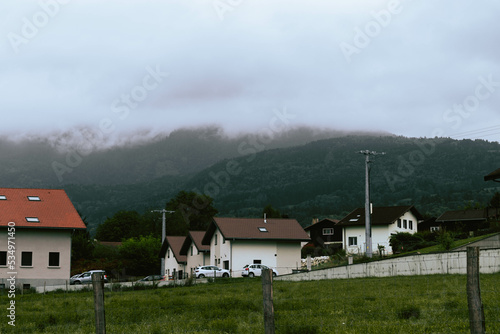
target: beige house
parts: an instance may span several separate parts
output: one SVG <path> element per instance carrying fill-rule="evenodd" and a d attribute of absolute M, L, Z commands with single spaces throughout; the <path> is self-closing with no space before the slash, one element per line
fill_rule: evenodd
<path fill-rule="evenodd" d="M 180 252 L 182 246 L 186 238 L 187 237 L 181 236 L 167 236 L 163 242 L 162 247 L 160 253 L 160 257 L 163 257 L 165 260 L 165 273 L 161 273 L 162 275 L 166 275 L 168 279 L 180 279 L 185 278 L 186 270 L 187 259 L 186 255 L 181 255 Z"/>
<path fill-rule="evenodd" d="M 301 266 L 301 242 L 311 240 L 296 219 L 227 218 L 223 217 L 214 217 L 203 238 L 202 244 L 210 246 L 210 264 L 230 270 L 233 277 L 240 277 L 244 266 L 248 264 L 263 264 L 277 269 L 280 275 L 290 273 L 296 268 Z"/>
<path fill-rule="evenodd" d="M 69 280 L 71 267 L 71 234 L 76 229 L 85 229 L 86 227 L 64 190 L 56 189 L 32 189 L 0 188 L 0 286 L 9 287 L 13 281 L 18 288 L 29 288 L 39 286 L 64 284 Z"/>
<path fill-rule="evenodd" d="M 185 239 L 180 251 L 180 254 L 186 256 L 186 271 L 190 277 L 192 276 L 195 268 L 199 266 L 208 265 L 210 264 L 210 246 L 202 244 L 202 240 L 205 234 L 205 231 L 190 231 L 188 235 Z"/>

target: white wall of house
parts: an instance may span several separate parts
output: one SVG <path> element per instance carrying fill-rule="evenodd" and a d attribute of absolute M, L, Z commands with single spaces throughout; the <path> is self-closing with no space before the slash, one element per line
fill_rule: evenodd
<path fill-rule="evenodd" d="M 24 284 L 30 284 L 30 287 L 40 286 L 45 284 L 49 285 L 64 284 L 69 280 L 71 267 L 71 231 L 67 230 L 56 230 L 28 229 L 16 228 L 14 238 L 15 246 L 15 270 L 11 270 L 8 266 L 0 266 L 0 283 L 6 283 L 5 279 L 11 276 L 6 273 L 11 272 L 17 272 L 16 279 L 16 284 L 21 287 Z M 0 251 L 8 251 L 8 240 L 7 229 L 1 229 L 0 238 Z M 32 261 L 31 266 L 21 266 L 22 252 L 32 253 Z M 59 253 L 59 265 L 55 266 L 49 266 L 49 253 Z M 7 253 L 8 256 L 12 254 Z"/>
<path fill-rule="evenodd" d="M 248 264 L 256 263 L 256 261 L 260 261 L 260 263 L 273 267 L 277 267 L 277 259 L 278 249 L 275 241 L 253 240 L 236 240 L 232 242 L 232 273 L 233 277 L 241 277 L 241 273 L 244 266 Z M 300 250 L 299 252 L 299 261 L 300 259 Z"/>
<path fill-rule="evenodd" d="M 378 253 L 378 245 L 383 245 L 385 248 L 386 254 L 392 254 L 393 251 L 389 244 L 389 239 L 391 234 L 398 232 L 416 233 L 417 231 L 418 220 L 411 211 L 407 211 L 404 215 L 400 217 L 401 221 L 401 227 L 398 227 L 398 221 L 395 222 L 389 225 L 378 225 L 372 226 L 372 253 Z M 349 226 L 344 228 L 344 249 L 346 249 L 347 253 L 356 254 L 360 254 L 364 253 L 366 249 L 365 239 L 365 226 Z M 357 238 L 357 246 L 349 246 L 349 237 L 353 238 Z"/>
<path fill-rule="evenodd" d="M 277 242 L 277 261 L 276 268 L 280 275 L 292 273 L 293 269 L 301 267 L 301 243 L 297 242 Z"/>
<path fill-rule="evenodd" d="M 186 270 L 190 277 L 196 267 L 210 264 L 210 259 L 209 252 L 200 252 L 196 246 L 192 241 L 188 249 L 187 256 L 187 261 Z"/>
<path fill-rule="evenodd" d="M 165 275 L 172 276 L 174 272 L 178 273 L 180 271 L 186 272 L 186 265 L 181 263 L 178 263 L 176 258 L 175 257 L 171 247 L 169 246 L 166 252 L 165 257 Z"/>
<path fill-rule="evenodd" d="M 226 268 L 231 269 L 231 240 L 225 240 L 221 233 L 219 229 L 217 228 L 211 239 L 210 252 L 210 264 L 223 268 L 228 267 Z"/>

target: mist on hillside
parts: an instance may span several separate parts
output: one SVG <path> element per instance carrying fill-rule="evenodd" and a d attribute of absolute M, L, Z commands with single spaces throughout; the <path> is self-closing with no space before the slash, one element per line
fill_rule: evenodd
<path fill-rule="evenodd" d="M 277 131 L 267 128 L 255 133 L 241 133 L 229 135 L 219 125 L 178 129 L 169 133 L 154 133 L 145 130 L 132 133 L 113 139 L 99 132 L 95 132 L 83 127 L 60 133 L 55 133 L 45 136 L 31 136 L 14 140 L 4 137 L 0 138 L 0 181 L 3 187 L 57 187 L 66 184 L 131 184 L 150 181 L 162 177 L 174 177 L 190 175 L 210 166 L 221 160 L 271 149 L 302 145 L 312 141 L 349 135 L 367 133 L 305 127 L 288 128 L 282 131 Z"/>

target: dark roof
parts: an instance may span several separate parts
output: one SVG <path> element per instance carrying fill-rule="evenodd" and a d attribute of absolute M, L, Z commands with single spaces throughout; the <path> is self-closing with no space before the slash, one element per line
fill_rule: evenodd
<path fill-rule="evenodd" d="M 225 239 L 268 240 L 278 240 L 309 241 L 310 238 L 298 222 L 294 219 L 280 219 L 270 218 L 265 220 L 262 218 L 236 218 L 214 217 L 203 239 L 202 243 L 208 246 L 217 227 Z M 262 232 L 260 229 L 266 229 Z"/>
<path fill-rule="evenodd" d="M 325 218 L 327 219 L 322 219 L 322 220 L 316 223 L 314 223 L 304 228 L 305 231 L 308 231 L 314 228 L 332 227 L 339 223 L 339 220 L 331 219 Z"/>
<path fill-rule="evenodd" d="M 170 247 L 175 258 L 178 263 L 186 263 L 187 259 L 186 255 L 181 255 L 180 252 L 182 246 L 186 238 L 187 237 L 181 236 L 167 236 L 164 241 L 162 245 L 160 253 L 160 257 L 165 257 L 168 248 Z"/>
<path fill-rule="evenodd" d="M 180 253 L 182 255 L 187 255 L 188 250 L 191 243 L 194 243 L 197 248 L 200 252 L 209 252 L 210 250 L 210 246 L 208 245 L 204 245 L 202 244 L 202 240 L 206 232 L 204 231 L 190 231 L 188 235 L 185 239 L 181 248 Z"/>
<path fill-rule="evenodd" d="M 407 212 L 410 211 L 416 216 L 417 220 L 421 220 L 423 219 L 422 215 L 418 212 L 414 206 L 393 206 L 391 207 L 374 207 L 371 216 L 371 225 L 387 225 L 391 224 Z M 340 221 L 338 224 L 342 226 L 350 226 L 365 225 L 365 208 L 357 208 L 342 219 Z"/>
<path fill-rule="evenodd" d="M 456 211 L 448 211 L 444 213 L 435 220 L 438 222 L 444 222 L 449 221 L 453 222 L 460 221 L 470 221 L 487 220 L 485 210 L 458 210 Z"/>
<path fill-rule="evenodd" d="M 488 181 L 492 180 L 498 182 L 500 182 L 500 168 L 498 168 L 498 169 L 485 176 L 484 177 L 484 181 Z"/>
<path fill-rule="evenodd" d="M 85 229 L 86 227 L 80 216 L 67 195 L 63 189 L 32 189 L 10 188 L 0 188 L 0 227 L 7 227 L 9 222 L 14 222 L 16 228 L 38 228 L 61 229 Z M 33 218 L 33 222 L 28 222 L 26 218 Z"/>

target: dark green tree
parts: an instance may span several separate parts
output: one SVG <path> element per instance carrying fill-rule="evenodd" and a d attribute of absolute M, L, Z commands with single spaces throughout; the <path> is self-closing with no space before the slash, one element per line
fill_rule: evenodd
<path fill-rule="evenodd" d="M 94 247 L 93 243 L 88 232 L 86 218 L 82 216 L 82 220 L 87 228 L 82 230 L 74 230 L 72 234 L 71 247 L 71 259 L 72 263 L 77 260 L 82 259 L 91 259 Z"/>
<path fill-rule="evenodd" d="M 263 214 L 266 214 L 266 217 L 269 218 L 282 218 L 282 216 L 279 210 L 274 208 L 273 208 L 271 204 L 268 204 L 263 210 Z"/>
<path fill-rule="evenodd" d="M 105 222 L 97 227 L 95 238 L 100 241 L 122 241 L 122 239 L 126 239 L 142 235 L 141 229 L 143 228 L 141 215 L 135 211 L 127 211 L 123 210 L 118 212 L 111 218 L 108 217 Z"/>
<path fill-rule="evenodd" d="M 175 211 L 171 214 L 167 213 L 166 220 L 166 227 L 167 235 L 186 235 L 189 230 L 206 230 L 212 219 L 219 211 L 213 206 L 213 200 L 211 197 L 192 192 L 181 191 L 166 204 L 166 210 Z"/>
<path fill-rule="evenodd" d="M 127 275 L 147 275 L 159 273 L 161 264 L 159 256 L 161 245 L 160 237 L 150 236 L 140 236 L 140 237 L 125 239 L 119 249 L 119 253 Z"/>

